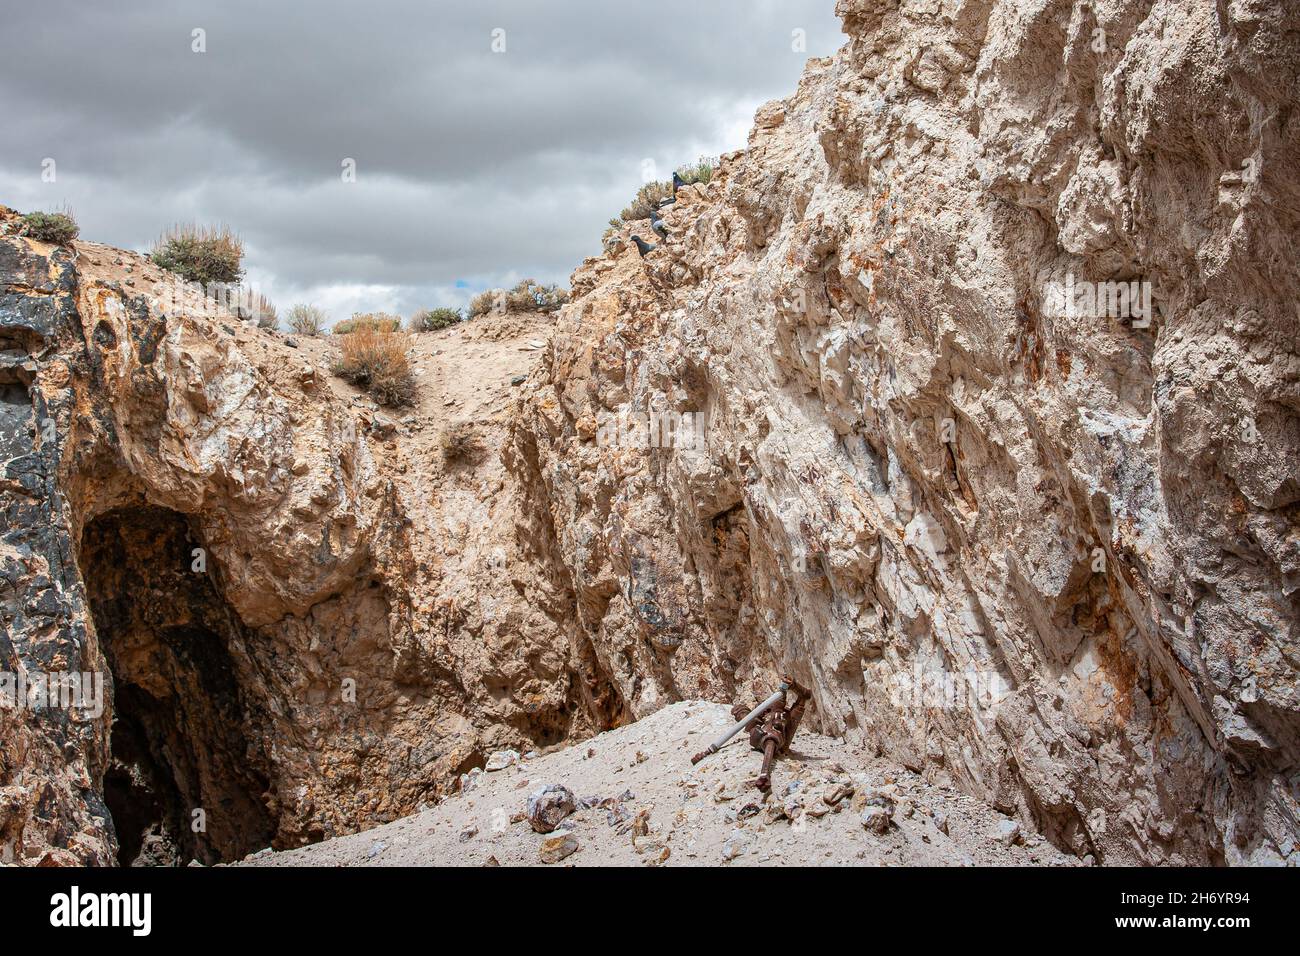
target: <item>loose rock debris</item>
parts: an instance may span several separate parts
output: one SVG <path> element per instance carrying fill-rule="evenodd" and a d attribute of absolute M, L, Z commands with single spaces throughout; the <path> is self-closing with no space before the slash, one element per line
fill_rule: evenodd
<path fill-rule="evenodd" d="M 691 700 L 670 705 L 638 722 L 545 755 L 528 754 L 498 771 L 474 774 L 472 786 L 419 813 L 368 831 L 291 851 L 255 854 L 241 865 L 693 866 L 744 865 L 1082 865 L 1035 835 L 1029 827 L 949 787 L 927 782 L 909 771 L 805 729 L 774 765 L 773 789 L 767 794 L 753 788 L 756 754 L 741 736 L 695 767 L 689 759 L 734 721 L 728 706 Z"/>

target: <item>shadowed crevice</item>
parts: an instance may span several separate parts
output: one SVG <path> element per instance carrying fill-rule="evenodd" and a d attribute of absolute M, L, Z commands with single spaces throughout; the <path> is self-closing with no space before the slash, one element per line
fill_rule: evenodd
<path fill-rule="evenodd" d="M 271 843 L 277 827 L 269 791 L 266 757 L 257 746 L 256 709 L 246 691 L 245 629 L 222 595 L 214 567 L 199 572 L 192 569 L 195 544 L 184 516 L 160 507 L 133 507 L 114 510 L 90 522 L 82 537 L 81 562 L 95 624 L 113 677 L 111 760 L 103 782 L 123 865 L 185 865 L 193 859 L 208 864 L 236 859 Z"/>

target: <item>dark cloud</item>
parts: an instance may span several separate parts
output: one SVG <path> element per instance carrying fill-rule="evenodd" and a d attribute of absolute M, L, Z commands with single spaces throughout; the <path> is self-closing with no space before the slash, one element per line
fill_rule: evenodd
<path fill-rule="evenodd" d="M 605 221 L 625 205 L 642 180 L 643 160 L 653 160 L 660 175 L 699 155 L 740 147 L 755 105 L 792 91 L 806 56 L 829 54 L 841 42 L 832 0 L 709 0 L 705 2 L 314 2 L 290 6 L 260 2 L 15 5 L 7 10 L 0 65 L 6 134 L 0 142 L 0 201 L 23 209 L 72 204 L 88 238 L 143 249 L 170 221 L 227 221 L 246 239 L 250 276 L 281 302 L 314 299 L 341 317 L 356 307 L 409 310 L 427 304 L 460 304 L 471 290 L 527 276 L 561 282 L 584 255 L 596 253 Z M 40 181 L 45 156 L 57 160 L 57 182 Z M 357 183 L 339 179 L 345 157 L 357 162 Z M 206 31 L 207 53 L 190 51 L 194 29 Z M 505 30 L 506 53 L 492 53 L 492 30 Z M 795 29 L 806 31 L 807 52 L 791 50 Z"/>

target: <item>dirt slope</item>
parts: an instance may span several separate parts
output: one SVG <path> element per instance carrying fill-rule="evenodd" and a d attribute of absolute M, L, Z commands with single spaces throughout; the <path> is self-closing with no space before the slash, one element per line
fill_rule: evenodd
<path fill-rule="evenodd" d="M 575 836 L 579 847 L 561 865 L 638 865 L 699 866 L 776 864 L 869 865 L 1078 865 L 1036 836 L 1019 836 L 1012 820 L 951 789 L 929 785 L 911 772 L 851 750 L 834 738 L 800 732 L 793 756 L 777 764 L 771 798 L 765 802 L 750 784 L 760 760 L 740 737 L 694 768 L 688 761 L 731 721 L 726 706 L 698 701 L 675 703 L 631 725 L 609 731 L 574 746 L 522 760 L 498 772 L 476 772 L 467 778 L 465 791 L 415 815 L 363 832 L 286 852 L 263 851 L 244 860 L 243 865 L 273 866 L 494 865 L 540 865 L 539 848 L 556 834 L 535 833 L 523 815 L 529 794 L 551 783 L 566 786 L 581 803 L 560 827 Z M 890 808 L 893 821 L 884 834 L 871 833 L 860 821 L 865 802 Z M 856 792 L 817 818 L 797 806 L 823 812 L 822 794 L 843 779 Z M 776 806 L 788 804 L 793 820 Z"/>
<path fill-rule="evenodd" d="M 554 321 L 551 316 L 525 313 L 489 314 L 441 331 L 412 334 L 409 356 L 417 381 L 418 405 L 413 409 L 382 414 L 422 429 L 434 423 L 444 424 L 450 421 L 480 422 L 504 412 L 512 393 L 511 381 L 529 373 Z M 337 355 L 337 339 L 329 335 L 318 337 L 290 336 L 314 363 L 327 370 Z M 374 403 L 360 390 L 333 376 L 329 377 L 334 394 L 357 405 L 374 407 Z"/>

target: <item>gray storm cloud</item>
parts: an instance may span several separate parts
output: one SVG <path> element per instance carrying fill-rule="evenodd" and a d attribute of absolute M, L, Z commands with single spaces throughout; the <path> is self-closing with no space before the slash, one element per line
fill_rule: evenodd
<path fill-rule="evenodd" d="M 142 250 L 173 221 L 226 222 L 243 235 L 250 278 L 281 304 L 313 300 L 341 318 L 357 308 L 409 311 L 421 306 L 462 304 L 472 291 L 528 276 L 562 283 L 583 257 L 597 252 L 605 221 L 625 205 L 642 181 L 644 160 L 652 160 L 660 176 L 700 155 L 738 148 L 758 103 L 791 92 L 807 57 L 832 52 L 842 40 L 831 0 L 718 0 L 645 4 L 616 2 L 315 3 L 294 4 L 168 2 L 124 4 L 22 4 L 6 10 L 0 72 L 7 135 L 0 142 L 0 201 L 25 211 L 72 205 L 87 238 Z M 357 182 L 341 181 L 343 159 L 356 160 Z M 41 180 L 44 159 L 56 160 L 56 181 Z M 194 30 L 204 30 L 206 53 L 192 52 Z M 492 52 L 493 30 L 504 30 L 505 53 Z M 806 51 L 792 49 L 795 29 L 806 34 Z"/>

